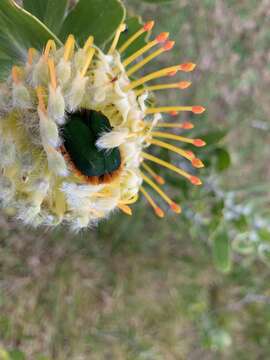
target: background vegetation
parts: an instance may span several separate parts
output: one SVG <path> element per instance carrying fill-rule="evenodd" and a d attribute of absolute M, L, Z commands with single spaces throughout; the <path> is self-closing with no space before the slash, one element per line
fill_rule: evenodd
<path fill-rule="evenodd" d="M 144 19 L 156 21 L 155 33 L 168 30 L 177 43 L 174 51 L 158 60 L 153 67 L 176 62 L 195 61 L 198 65 L 196 73 L 191 75 L 193 87 L 184 93 L 172 92 L 159 100 L 165 103 L 198 103 L 207 106 L 207 112 L 201 118 L 194 118 L 196 125 L 194 133 L 207 140 L 209 146 L 200 152 L 208 167 L 202 171 L 204 183 L 203 188 L 195 189 L 167 173 L 167 187 L 183 205 L 183 215 L 168 214 L 164 220 L 156 219 L 142 199 L 135 207 L 132 219 L 118 213 L 97 228 L 75 236 L 62 229 L 31 231 L 3 215 L 0 220 L 0 359 L 71 360 L 88 359 L 144 360 L 203 359 L 268 359 L 270 355 L 270 299 L 269 282 L 270 246 L 269 191 L 270 169 L 268 165 L 270 136 L 269 114 L 270 106 L 270 53 L 269 49 L 270 1 L 206 0 L 178 0 L 169 2 L 125 0 L 130 14 L 142 14 Z"/>

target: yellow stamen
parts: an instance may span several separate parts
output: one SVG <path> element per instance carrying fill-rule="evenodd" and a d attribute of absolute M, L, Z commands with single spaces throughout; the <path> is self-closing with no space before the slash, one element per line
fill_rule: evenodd
<path fill-rule="evenodd" d="M 177 66 L 174 66 L 166 68 L 160 70 L 149 74 L 137 80 L 131 82 L 125 89 L 127 91 L 128 91 L 137 87 L 144 84 L 145 83 L 152 80 L 163 77 L 168 76 L 176 71 L 176 73 L 179 69 L 179 65 L 175 65 Z"/>
<path fill-rule="evenodd" d="M 107 198 L 108 196 L 112 196 L 112 195 L 111 191 L 107 191 L 105 192 L 98 192 L 93 194 L 93 196 L 97 197 L 98 198 Z"/>
<path fill-rule="evenodd" d="M 118 28 L 116 32 L 115 36 L 110 49 L 108 52 L 109 55 L 111 55 L 115 50 L 119 41 L 119 39 L 121 35 L 122 32 L 126 30 L 126 24 L 121 24 Z"/>
<path fill-rule="evenodd" d="M 95 53 L 95 49 L 94 48 L 90 48 L 87 55 L 87 60 L 86 58 L 85 64 L 82 71 L 81 72 L 81 76 L 84 77 L 90 65 L 92 60 Z"/>
<path fill-rule="evenodd" d="M 118 203 L 127 205 L 134 204 L 136 201 L 137 203 L 138 197 L 137 193 L 136 195 L 127 200 L 122 200 Z"/>
<path fill-rule="evenodd" d="M 143 186 L 141 186 L 140 190 L 147 200 L 154 210 L 157 216 L 160 216 L 158 217 L 162 218 L 164 217 L 164 213 L 161 208 L 159 208 L 148 192 L 145 190 Z"/>
<path fill-rule="evenodd" d="M 178 154 L 187 159 L 190 161 L 192 161 L 194 158 L 194 156 L 191 156 L 190 153 L 189 153 L 182 149 L 172 145 L 165 142 L 154 139 L 150 139 L 152 140 L 149 140 L 149 143 L 153 145 L 160 146 L 160 147 L 165 148 L 173 152 Z"/>
<path fill-rule="evenodd" d="M 140 62 L 139 63 L 135 65 L 127 71 L 127 75 L 130 76 L 140 69 L 152 60 L 161 54 L 166 51 L 162 46 L 161 48 L 157 50 L 148 56 Z"/>
<path fill-rule="evenodd" d="M 56 51 L 56 45 L 54 41 L 55 40 L 49 40 L 46 45 L 44 53 L 44 58 L 47 62 L 50 52 L 52 51 Z"/>
<path fill-rule="evenodd" d="M 179 83 L 163 84 L 156 85 L 145 87 L 136 91 L 135 92 L 136 95 L 139 96 L 145 92 L 148 91 L 148 92 L 153 91 L 163 90 L 170 89 L 174 89 L 178 88 L 179 89 L 183 89 L 188 87 L 192 84 L 189 82 L 185 82 L 185 88 L 184 86 L 184 82 L 177 82 Z M 183 87 L 181 86 L 183 83 Z"/>
<path fill-rule="evenodd" d="M 143 34 L 146 32 L 151 31 L 154 25 L 154 22 L 152 21 L 145 24 L 145 25 L 129 38 L 118 50 L 120 54 L 122 53 L 134 42 Z"/>
<path fill-rule="evenodd" d="M 74 51 L 75 43 L 75 39 L 73 35 L 69 35 L 65 44 L 64 53 L 64 59 L 66 62 L 69 61 L 70 57 L 71 57 Z"/>
<path fill-rule="evenodd" d="M 13 66 L 12 69 L 12 78 L 14 82 L 14 83 L 18 85 L 20 82 L 20 70 L 18 66 Z"/>
<path fill-rule="evenodd" d="M 152 132 L 151 134 L 153 137 L 164 138 L 179 141 L 187 143 L 191 143 L 192 144 L 194 143 L 194 139 L 189 138 L 173 134 L 164 132 Z"/>
<path fill-rule="evenodd" d="M 38 107 L 41 112 L 46 113 L 46 108 L 44 100 L 44 90 L 42 86 L 40 86 L 36 88 L 36 91 L 38 99 Z"/>
<path fill-rule="evenodd" d="M 131 216 L 132 214 L 132 209 L 127 205 L 119 203 L 118 205 L 117 205 L 120 210 L 127 215 Z"/>
<path fill-rule="evenodd" d="M 170 107 L 165 107 L 149 108 L 145 111 L 147 115 L 148 114 L 163 113 L 169 113 L 175 111 L 179 112 L 180 111 L 191 111 L 192 113 L 192 106 L 168 106 Z"/>
<path fill-rule="evenodd" d="M 160 187 L 155 184 L 149 177 L 142 173 L 142 177 L 145 182 L 150 186 L 163 198 L 165 202 L 167 202 L 169 206 L 177 212 L 181 213 L 181 209 L 179 208 L 178 207 L 178 211 L 176 211 L 175 205 L 176 205 L 167 195 L 165 192 L 160 189 Z"/>
<path fill-rule="evenodd" d="M 176 128 L 185 129 L 189 128 L 187 129 L 191 129 L 195 126 L 193 124 L 189 123 L 186 122 L 181 124 L 179 123 L 164 123 L 160 122 L 156 124 L 155 127 L 160 128 Z M 188 123 L 188 128 L 187 126 Z"/>
<path fill-rule="evenodd" d="M 194 153 L 190 151 L 186 151 L 180 148 L 165 142 L 154 139 L 150 139 L 152 140 L 149 140 L 149 143 L 153 145 L 159 146 L 163 148 L 165 148 L 182 156 L 190 161 L 195 168 L 200 168 L 204 167 L 204 163 L 199 159 L 195 157 Z"/>
<path fill-rule="evenodd" d="M 153 40 L 140 49 L 130 56 L 125 60 L 124 59 L 123 64 L 125 67 L 127 66 L 133 62 L 139 57 L 141 56 L 146 52 L 159 43 L 161 42 L 157 38 Z M 166 34 L 165 37 L 165 38 L 168 37 L 169 34 L 167 33 L 163 33 Z"/>
<path fill-rule="evenodd" d="M 184 177 L 188 179 L 192 178 L 191 177 L 191 175 L 182 169 L 175 166 L 169 163 L 154 156 L 144 152 L 142 152 L 142 156 L 146 159 L 156 163 L 175 172 Z"/>
<path fill-rule="evenodd" d="M 48 64 L 50 76 L 51 85 L 54 90 L 56 90 L 57 86 L 57 81 L 55 67 L 54 60 L 51 58 L 48 59 Z"/>
<path fill-rule="evenodd" d="M 148 63 L 161 54 L 166 51 L 167 51 L 171 50 L 174 46 L 175 42 L 173 41 L 166 41 L 164 45 L 159 49 L 154 52 L 137 64 L 132 67 L 127 73 L 128 76 L 130 76 Z M 161 42 L 164 34 L 166 39 L 167 33 L 163 33 L 162 35 L 161 33 Z M 159 42 L 158 37 L 156 40 Z"/>
<path fill-rule="evenodd" d="M 92 35 L 88 37 L 87 41 L 86 41 L 83 49 L 84 51 L 88 51 L 92 46 L 94 42 L 94 38 Z"/>
<path fill-rule="evenodd" d="M 164 185 L 165 184 L 165 180 L 154 171 L 150 166 L 145 163 L 142 163 L 143 168 L 157 181 L 160 185 Z"/>
<path fill-rule="evenodd" d="M 33 48 L 29 48 L 28 53 L 28 64 L 31 65 L 33 64 L 33 60 L 34 54 L 36 50 Z"/>

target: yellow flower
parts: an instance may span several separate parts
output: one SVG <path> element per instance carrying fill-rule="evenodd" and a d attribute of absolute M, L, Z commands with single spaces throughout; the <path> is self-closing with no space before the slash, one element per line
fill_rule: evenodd
<path fill-rule="evenodd" d="M 74 36 L 70 35 L 63 47 L 57 48 L 53 40 L 48 41 L 42 54 L 33 48 L 29 49 L 27 63 L 19 66 L 14 66 L 10 77 L 0 87 L 0 148 L 1 154 L 0 165 L 2 169 L 0 179 L 1 193 L 0 198 L 3 207 L 15 209 L 16 217 L 27 224 L 54 226 L 62 222 L 67 223 L 75 230 L 90 226 L 105 218 L 117 208 L 128 214 L 133 214 L 130 205 L 138 200 L 139 193 L 143 194 L 159 217 L 165 216 L 163 210 L 158 206 L 146 187 L 152 188 L 169 206 L 176 213 L 182 212 L 180 206 L 174 203 L 162 189 L 164 181 L 150 166 L 151 162 L 171 170 L 189 180 L 192 184 L 201 185 L 200 179 L 188 173 L 183 169 L 150 154 L 147 149 L 152 145 L 167 149 L 184 157 L 195 167 L 200 168 L 204 165 L 193 153 L 171 144 L 165 140 L 174 140 L 200 147 L 205 145 L 204 140 L 192 139 L 161 130 L 177 128 L 187 130 L 193 127 L 192 123 L 162 122 L 162 113 L 169 113 L 175 115 L 185 110 L 197 114 L 203 113 L 204 108 L 200 106 L 173 106 L 149 107 L 147 100 L 150 93 L 165 89 L 184 89 L 190 86 L 190 82 L 185 81 L 154 85 L 148 83 L 156 79 L 174 76 L 178 71 L 189 72 L 195 68 L 195 64 L 189 63 L 167 67 L 134 80 L 130 80 L 137 71 L 161 54 L 173 48 L 175 42 L 168 40 L 169 33 L 162 33 L 126 59 L 123 54 L 139 37 L 152 29 L 154 22 L 148 22 L 118 49 L 118 44 L 121 34 L 125 29 L 124 23 L 120 26 L 107 53 L 95 46 L 93 36 L 89 37 L 83 48 L 76 49 Z M 143 58 L 143 55 L 155 47 L 159 48 Z"/>

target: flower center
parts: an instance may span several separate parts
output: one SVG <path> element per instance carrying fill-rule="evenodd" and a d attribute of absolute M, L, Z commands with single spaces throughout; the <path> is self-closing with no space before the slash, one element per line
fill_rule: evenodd
<path fill-rule="evenodd" d="M 62 130 L 63 135 L 65 152 L 68 157 L 74 171 L 76 173 L 84 177 L 87 182 L 94 183 L 108 183 L 118 174 L 121 168 L 121 157 L 119 149 L 117 148 L 106 150 L 99 149 L 96 145 L 97 141 L 104 132 L 108 132 L 112 130 L 109 119 L 101 113 L 91 110 L 82 109 L 82 110 L 69 114 L 69 118 Z"/>

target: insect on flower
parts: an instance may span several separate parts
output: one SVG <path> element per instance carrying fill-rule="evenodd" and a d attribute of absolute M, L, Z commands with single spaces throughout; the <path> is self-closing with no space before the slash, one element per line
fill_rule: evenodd
<path fill-rule="evenodd" d="M 180 64 L 164 68 L 133 80 L 137 72 L 156 57 L 173 48 L 174 42 L 168 39 L 169 33 L 162 33 L 130 56 L 125 56 L 126 50 L 144 34 L 152 30 L 154 22 L 150 21 L 134 34 L 130 36 L 124 44 L 118 46 L 120 36 L 126 27 L 123 23 L 118 29 L 107 54 L 94 44 L 94 39 L 91 35 L 82 48 L 77 48 L 74 36 L 69 35 L 64 46 L 58 48 L 53 40 L 48 41 L 42 54 L 33 48 L 29 49 L 27 63 L 14 66 L 9 78 L 0 86 L 0 109 L 1 117 L 0 130 L 1 172 L 0 181 L 2 206 L 15 209 L 18 218 L 33 226 L 44 225 L 54 226 L 62 222 L 69 223 L 72 229 L 77 230 L 94 224 L 106 217 L 117 208 L 127 214 L 132 215 L 131 204 L 136 202 L 140 193 L 147 199 L 157 216 L 164 217 L 164 212 L 149 193 L 156 192 L 175 213 L 181 213 L 181 208 L 163 190 L 164 179 L 152 168 L 151 164 L 160 165 L 184 177 L 196 186 L 201 184 L 200 179 L 190 174 L 183 169 L 153 155 L 147 150 L 151 146 L 161 147 L 173 152 L 188 160 L 196 168 L 202 168 L 203 164 L 192 151 L 186 150 L 170 143 L 170 140 L 190 144 L 196 147 L 204 146 L 205 142 L 200 139 L 192 139 L 169 132 L 169 128 L 187 130 L 194 128 L 191 122 L 161 122 L 162 112 L 174 116 L 183 111 L 200 114 L 206 110 L 200 106 L 171 106 L 149 107 L 146 100 L 151 92 L 168 89 L 186 89 L 192 84 L 187 81 L 153 84 L 152 80 L 163 78 L 171 78 L 179 72 L 190 72 L 195 68 L 195 64 L 191 63 Z"/>

